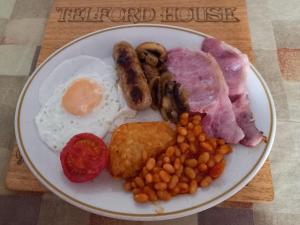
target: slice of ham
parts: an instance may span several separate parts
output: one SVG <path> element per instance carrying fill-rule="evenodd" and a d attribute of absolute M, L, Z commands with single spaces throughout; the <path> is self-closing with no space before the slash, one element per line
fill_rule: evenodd
<path fill-rule="evenodd" d="M 239 95 L 246 93 L 246 74 L 249 64 L 248 57 L 244 54 L 243 54 L 237 49 L 230 46 L 225 43 L 214 38 L 206 38 L 203 42 L 202 46 L 202 50 L 211 54 L 215 58 L 219 65 L 222 71 L 226 81 L 229 88 L 229 97 L 232 99 Z"/>
<path fill-rule="evenodd" d="M 254 118 L 250 108 L 249 103 L 246 85 L 246 75 L 249 68 L 249 62 L 247 56 L 243 54 L 237 49 L 230 46 L 225 43 L 214 38 L 206 38 L 201 46 L 203 51 L 211 54 L 215 58 L 219 65 L 222 71 L 229 89 L 229 96 L 233 105 L 234 112 L 238 124 L 241 128 L 245 134 L 244 138 L 240 143 L 247 146 L 253 147 L 259 144 L 263 139 L 263 134 L 256 127 Z"/>
<path fill-rule="evenodd" d="M 205 113 L 202 124 L 206 133 L 211 136 L 215 137 L 222 138 L 228 143 L 237 143 L 244 138 L 244 133 L 238 125 L 233 110 L 232 105 L 228 96 L 228 87 L 219 66 L 213 57 L 209 54 L 199 51 L 193 51 L 188 49 L 178 48 L 179 49 L 174 49 L 168 52 L 168 59 L 167 63 L 169 71 L 173 73 L 176 81 L 180 83 L 187 92 L 190 109 L 193 112 Z"/>
<path fill-rule="evenodd" d="M 233 104 L 233 108 L 235 113 L 237 122 L 245 134 L 245 137 L 239 142 L 242 144 L 246 146 L 253 147 L 258 145 L 263 139 L 263 133 L 256 128 L 254 118 L 250 108 L 248 95 L 246 94 L 242 94 L 231 104 Z"/>

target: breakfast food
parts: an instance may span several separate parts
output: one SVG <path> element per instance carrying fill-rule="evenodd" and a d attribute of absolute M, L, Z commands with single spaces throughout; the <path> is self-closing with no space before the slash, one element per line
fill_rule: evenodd
<path fill-rule="evenodd" d="M 130 107 L 135 110 L 142 110 L 150 107 L 152 101 L 149 88 L 147 84 L 147 81 L 144 74 L 139 62 L 137 55 L 134 48 L 128 43 L 123 41 L 118 43 L 114 46 L 113 53 L 113 57 L 115 61 L 120 84 L 123 91 L 124 96 L 129 106 Z"/>
<path fill-rule="evenodd" d="M 104 137 L 116 117 L 122 122 L 122 117 L 127 111 L 126 106 L 122 103 L 123 99 L 122 93 L 118 93 L 117 82 L 117 76 L 114 68 L 103 61 L 99 59 L 95 60 L 92 57 L 91 63 L 87 63 L 78 70 L 68 74 L 68 77 L 60 72 L 67 71 L 70 66 L 69 62 L 64 62 L 59 66 L 58 71 L 48 78 L 50 84 L 53 77 L 59 77 L 61 83 L 51 92 L 47 91 L 48 86 L 42 86 L 40 90 L 41 100 L 43 100 L 41 109 L 35 119 L 39 134 L 42 140 L 54 151 L 61 151 L 70 138 L 79 133 L 87 132 L 92 133 L 100 137 Z M 84 57 L 78 58 L 75 59 L 80 62 L 80 60 L 86 61 Z M 48 97 L 45 93 L 50 93 Z"/>
<path fill-rule="evenodd" d="M 255 120 L 252 112 L 250 108 L 250 104 L 249 99 L 247 94 L 244 94 L 240 96 L 233 102 L 232 103 L 236 118 L 238 124 L 244 132 L 246 136 L 239 142 L 242 144 L 249 147 L 254 147 L 256 146 L 264 140 L 263 132 L 258 130 L 255 124 Z"/>
<path fill-rule="evenodd" d="M 166 71 L 165 62 L 167 58 L 167 50 L 161 44 L 154 42 L 144 42 L 142 43 L 136 47 L 136 51 L 139 59 L 140 61 L 146 77 L 149 83 L 154 77 L 160 76 L 161 73 Z"/>
<path fill-rule="evenodd" d="M 165 201 L 169 200 L 174 196 L 182 194 L 192 194 L 196 192 L 199 187 L 206 188 L 223 173 L 225 166 L 225 155 L 231 152 L 231 147 L 225 143 L 223 139 L 210 138 L 202 131 L 200 114 L 191 116 L 187 113 L 183 113 L 180 117 L 180 121 L 177 125 L 177 143 L 168 147 L 156 157 L 149 158 L 137 176 L 127 179 L 124 185 L 125 191 L 132 191 L 134 200 L 139 203 L 145 203 L 151 201 L 163 200 Z"/>
<path fill-rule="evenodd" d="M 229 89 L 228 96 L 232 99 L 246 92 L 246 73 L 249 68 L 249 64 L 248 57 L 244 54 L 243 54 L 237 49 L 230 46 L 225 43 L 218 40 L 214 38 L 205 38 L 202 44 L 202 48 L 201 49 L 205 52 L 209 53 L 215 58 L 221 69 Z"/>
<path fill-rule="evenodd" d="M 203 42 L 202 46 L 202 50 L 209 53 L 213 55 L 220 66 L 222 70 L 224 77 L 229 88 L 229 97 L 232 103 L 238 125 L 239 125 L 245 134 L 245 137 L 239 142 L 242 144 L 248 146 L 253 147 L 257 145 L 263 140 L 263 136 L 262 132 L 257 129 L 255 125 L 255 121 L 249 105 L 248 95 L 246 85 L 246 73 L 249 68 L 249 64 L 248 57 L 237 49 L 230 46 L 225 43 L 214 38 L 206 38 Z"/>
<path fill-rule="evenodd" d="M 72 182 L 79 183 L 90 181 L 97 177 L 102 170 L 109 165 L 110 174 L 116 178 L 122 178 L 126 180 L 124 187 L 126 191 L 131 191 L 136 202 L 143 203 L 161 200 L 169 200 L 174 196 L 196 192 L 198 187 L 206 188 L 223 173 L 225 166 L 225 155 L 232 151 L 230 145 L 239 143 L 253 147 L 262 141 L 262 133 L 256 128 L 250 107 L 246 86 L 246 72 L 249 66 L 248 58 L 239 51 L 216 39 L 206 38 L 202 46 L 203 51 L 180 48 L 172 49 L 168 51 L 161 44 L 154 42 L 143 42 L 135 48 L 125 41 L 119 42 L 114 46 L 112 54 L 116 69 L 111 64 L 112 59 L 100 59 L 89 56 L 81 56 L 69 59 L 58 66 L 41 87 L 39 94 L 42 107 L 35 120 L 41 138 L 52 150 L 61 151 L 60 160 L 64 175 Z M 54 83 L 54 77 L 58 77 L 59 85 L 49 94 L 47 83 Z M 72 68 L 80 63 L 80 70 Z M 166 120 L 171 122 L 161 122 Z"/>
<path fill-rule="evenodd" d="M 228 87 L 219 66 L 213 57 L 209 54 L 199 51 L 195 51 L 187 49 L 179 48 L 170 50 L 168 54 L 168 68 L 174 75 L 177 82 L 179 82 L 188 93 L 188 101 L 191 112 L 196 112 L 205 114 L 202 123 L 205 132 L 210 136 L 224 139 L 226 143 L 237 143 L 244 138 L 244 133 L 237 123 L 231 102 L 228 96 Z"/>
<path fill-rule="evenodd" d="M 63 149 L 60 155 L 61 164 L 65 175 L 70 181 L 78 183 L 89 181 L 95 178 L 106 166 L 108 162 L 108 151 L 103 141 L 98 137 L 92 134 L 88 133 L 84 133 L 73 136 Z"/>
<path fill-rule="evenodd" d="M 165 48 L 158 43 L 152 42 L 144 42 L 137 47 L 136 50 L 143 69 L 148 82 L 151 94 L 152 100 L 152 108 L 159 110 L 164 120 L 169 120 L 175 123 L 178 119 L 178 115 L 188 110 L 187 96 L 184 90 L 179 83 L 173 80 L 173 76 L 167 69 L 166 63 L 167 57 L 167 52 Z"/>
<path fill-rule="evenodd" d="M 169 124 L 165 122 L 141 122 L 139 123 L 130 123 L 124 124 L 114 130 L 109 146 L 110 158 L 110 166 L 111 174 L 115 177 L 120 177 L 127 178 L 136 175 L 142 167 L 144 163 L 148 158 L 153 157 L 157 155 L 167 147 L 175 142 L 175 130 L 171 128 Z"/>
<path fill-rule="evenodd" d="M 92 112 L 94 108 L 98 106 L 101 102 L 103 97 L 102 94 L 102 87 L 94 81 L 90 79 L 84 78 L 80 78 L 73 81 L 66 90 L 62 98 L 61 104 L 64 109 L 69 113 L 76 116 L 84 116 Z"/>

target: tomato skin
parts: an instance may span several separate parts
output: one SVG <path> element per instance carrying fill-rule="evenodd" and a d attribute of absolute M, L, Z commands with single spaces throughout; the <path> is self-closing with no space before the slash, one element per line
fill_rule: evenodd
<path fill-rule="evenodd" d="M 69 180 L 76 183 L 80 183 L 89 181 L 93 179 L 107 166 L 109 157 L 107 148 L 105 144 L 102 139 L 98 137 L 93 134 L 87 133 L 82 133 L 76 135 L 72 137 L 63 149 L 60 155 L 60 159 L 64 174 Z"/>
<path fill-rule="evenodd" d="M 225 163 L 224 160 L 218 163 L 209 171 L 209 175 L 213 178 L 214 178 L 214 179 L 219 177 L 223 172 L 225 167 Z"/>

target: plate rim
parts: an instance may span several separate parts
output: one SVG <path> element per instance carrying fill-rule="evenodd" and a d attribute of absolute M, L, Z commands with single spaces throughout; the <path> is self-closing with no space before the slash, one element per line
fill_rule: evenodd
<path fill-rule="evenodd" d="M 250 171 L 239 181 L 232 187 L 218 196 L 204 203 L 187 208 L 166 213 L 137 214 L 129 213 L 125 213 L 103 209 L 87 204 L 70 196 L 59 189 L 42 175 L 33 164 L 25 148 L 20 130 L 20 120 L 22 105 L 25 95 L 30 85 L 34 78 L 45 64 L 55 56 L 66 48 L 84 39 L 97 34 L 118 29 L 141 27 L 148 27 L 172 29 L 186 32 L 205 37 L 213 37 L 201 32 L 186 28 L 177 26 L 160 24 L 128 24 L 126 25 L 115 26 L 94 31 L 79 37 L 64 45 L 55 51 L 50 55 L 35 69 L 26 82 L 21 92 L 17 103 L 15 115 L 15 132 L 17 144 L 24 160 L 26 164 L 38 180 L 52 192 L 69 203 L 87 211 L 101 215 L 120 219 L 131 220 L 138 220 L 143 221 L 172 219 L 181 217 L 205 210 L 218 204 L 229 198 L 239 191 L 249 182 L 250 182 L 261 168 L 269 155 L 275 138 L 276 126 L 276 114 L 274 100 L 268 87 L 262 76 L 250 62 L 250 66 L 263 87 L 268 101 L 270 113 L 270 128 L 268 140 L 269 140 L 264 149 L 262 154 Z"/>

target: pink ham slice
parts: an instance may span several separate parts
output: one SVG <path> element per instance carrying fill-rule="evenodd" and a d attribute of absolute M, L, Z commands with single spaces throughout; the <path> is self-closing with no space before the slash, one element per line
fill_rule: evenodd
<path fill-rule="evenodd" d="M 243 54 L 237 49 L 230 46 L 223 42 L 213 38 L 206 38 L 202 45 L 202 50 L 211 54 L 215 58 L 219 65 L 222 71 L 226 81 L 229 88 L 229 97 L 234 98 L 239 95 L 246 93 L 246 72 L 249 66 L 249 62 L 247 56 Z"/>
<path fill-rule="evenodd" d="M 211 54 L 215 58 L 219 65 L 222 71 L 226 81 L 229 88 L 229 96 L 232 102 L 235 115 L 238 124 L 241 128 L 245 134 L 244 138 L 240 143 L 247 146 L 253 147 L 259 144 L 263 140 L 263 136 L 262 132 L 257 129 L 255 125 L 255 121 L 249 105 L 249 103 L 246 86 L 246 75 L 249 68 L 249 63 L 248 59 L 246 55 L 241 53 L 238 49 L 232 47 L 223 42 L 213 38 L 206 38 L 202 45 L 202 50 Z"/>
<path fill-rule="evenodd" d="M 186 49 L 179 48 L 169 51 L 168 56 L 168 60 L 167 62 L 169 71 L 173 73 L 177 82 L 179 82 L 188 93 L 188 98 L 190 109 L 193 112 L 205 113 L 205 115 L 202 122 L 204 129 L 208 135 L 215 137 L 222 138 L 228 143 L 237 143 L 244 138 L 244 133 L 238 125 L 233 110 L 232 105 L 228 96 L 228 88 L 223 76 L 220 68 L 214 58 L 209 54 L 199 51 L 193 51 Z"/>
<path fill-rule="evenodd" d="M 245 137 L 239 142 L 242 144 L 246 146 L 253 147 L 258 145 L 263 139 L 263 133 L 257 129 L 255 125 L 255 121 L 249 105 L 249 101 L 248 96 L 247 94 L 242 94 L 231 104 L 233 104 L 233 108 L 235 113 L 237 122 L 245 134 Z"/>

